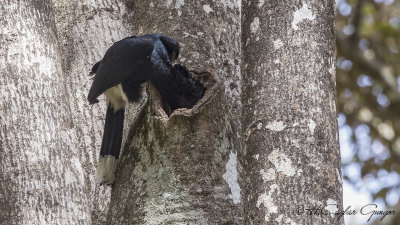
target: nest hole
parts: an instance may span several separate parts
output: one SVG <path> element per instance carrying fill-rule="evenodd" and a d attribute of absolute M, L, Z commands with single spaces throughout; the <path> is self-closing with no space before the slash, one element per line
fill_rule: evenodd
<path fill-rule="evenodd" d="M 190 109 L 196 105 L 200 99 L 204 96 L 207 86 L 203 83 L 205 76 L 210 73 L 194 70 L 190 70 L 184 66 L 179 64 L 175 64 L 172 69 L 171 77 L 168 79 L 167 84 L 163 87 L 158 87 L 159 92 L 161 96 L 161 106 L 165 112 L 169 117 L 175 110 L 183 108 Z"/>

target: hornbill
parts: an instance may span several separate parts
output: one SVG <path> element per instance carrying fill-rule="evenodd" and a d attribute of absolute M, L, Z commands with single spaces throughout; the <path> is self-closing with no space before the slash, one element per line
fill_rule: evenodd
<path fill-rule="evenodd" d="M 128 102 L 138 101 L 141 96 L 141 84 L 146 81 L 150 81 L 156 88 L 159 92 L 169 111 L 179 108 L 190 108 L 203 96 L 205 89 L 199 82 L 190 76 L 186 68 L 178 64 L 172 65 L 173 61 L 179 56 L 179 43 L 175 40 L 167 36 L 160 34 L 148 34 L 141 36 L 131 36 L 114 43 L 106 52 L 102 60 L 96 63 L 91 70 L 91 74 L 95 74 L 88 96 L 88 100 L 90 104 L 98 103 L 97 98 L 104 93 L 108 105 L 102 143 L 100 153 L 99 163 L 97 169 L 97 182 L 101 184 L 113 184 L 121 146 L 125 107 Z"/>

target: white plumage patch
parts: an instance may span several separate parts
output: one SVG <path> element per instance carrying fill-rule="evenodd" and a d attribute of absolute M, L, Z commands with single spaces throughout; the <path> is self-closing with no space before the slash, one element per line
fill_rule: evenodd
<path fill-rule="evenodd" d="M 118 159 L 115 159 L 115 157 L 110 155 L 105 155 L 107 156 L 100 156 L 98 164 L 96 178 L 97 176 L 97 183 L 100 184 L 106 183 L 107 184 L 112 184 L 114 183 L 115 175 L 115 171 L 118 163 Z"/>
<path fill-rule="evenodd" d="M 128 98 L 124 92 L 121 84 L 119 84 L 117 85 L 112 87 L 108 89 L 104 92 L 104 94 L 106 97 L 107 104 L 111 104 L 111 105 L 115 112 L 124 107 L 125 107 L 126 104 L 128 104 Z"/>

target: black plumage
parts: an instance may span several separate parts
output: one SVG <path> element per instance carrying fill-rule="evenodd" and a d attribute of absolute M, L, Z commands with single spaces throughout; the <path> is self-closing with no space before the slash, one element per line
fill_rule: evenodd
<path fill-rule="evenodd" d="M 172 78 L 172 82 L 168 82 L 174 84 L 174 89 L 167 90 L 165 94 L 161 93 L 161 95 L 168 105 L 172 111 L 178 108 L 192 108 L 196 104 L 199 99 L 203 97 L 205 89 L 203 85 L 197 80 L 192 78 L 187 68 L 179 64 L 175 64 L 171 71 Z"/>
<path fill-rule="evenodd" d="M 103 93 L 109 88 L 122 83 L 130 83 L 143 81 L 147 79 L 143 71 L 142 71 L 146 65 L 144 61 L 149 60 L 150 55 L 154 54 L 157 58 L 157 52 L 153 53 L 154 45 L 154 40 L 132 36 L 119 41 L 113 44 L 106 52 L 102 60 L 95 64 L 92 68 L 92 72 L 96 74 L 88 95 L 88 99 L 90 104 L 98 103 L 97 97 Z"/>
<path fill-rule="evenodd" d="M 204 87 L 196 80 L 191 77 L 188 71 L 185 67 L 178 64 L 173 66 L 172 63 L 179 55 L 179 43 L 173 39 L 164 35 L 158 34 L 148 34 L 138 37 L 134 36 L 126 38 L 113 44 L 107 51 L 102 60 L 96 63 L 91 69 L 91 73 L 95 75 L 88 97 L 89 104 L 93 104 L 98 102 L 98 95 L 105 94 L 108 106 L 98 169 L 98 182 L 112 184 L 114 180 L 114 172 L 119 154 L 121 145 L 124 115 L 124 107 L 129 102 L 136 101 L 140 98 L 141 88 L 141 84 L 149 79 L 159 92 L 166 106 L 168 114 L 178 108 L 191 108 L 204 94 Z"/>

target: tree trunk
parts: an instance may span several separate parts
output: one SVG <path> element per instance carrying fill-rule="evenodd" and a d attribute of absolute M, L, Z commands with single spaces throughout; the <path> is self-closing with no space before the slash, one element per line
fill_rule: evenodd
<path fill-rule="evenodd" d="M 262 224 L 266 223 L 287 224 L 318 224 L 335 222 L 333 216 L 296 216 L 297 207 L 333 204 L 341 205 L 341 184 L 336 119 L 335 96 L 333 2 L 308 4 L 264 1 L 252 2 L 220 1 L 186 2 L 182 0 L 155 2 L 142 0 L 125 2 L 106 0 L 98 2 L 73 0 L 69 1 L 15 1 L 5 0 L 0 7 L 0 152 L 0 224 Z M 177 39 L 181 44 L 179 63 L 190 68 L 192 72 L 207 88 L 205 95 L 192 109 L 178 109 L 169 116 L 164 112 L 159 95 L 149 82 L 146 86 L 146 94 L 140 103 L 131 105 L 126 114 L 123 149 L 114 187 L 99 187 L 95 182 L 95 172 L 104 124 L 105 104 L 100 98 L 100 104 L 89 106 L 86 97 L 91 82 L 88 76 L 91 66 L 101 58 L 112 43 L 127 36 L 146 33 L 162 33 Z M 242 86 L 245 94 L 240 99 Z M 241 77 L 241 60 L 244 73 Z M 241 8 L 244 16 L 241 23 Z"/>
<path fill-rule="evenodd" d="M 74 126 L 76 155 L 80 158 L 85 170 L 85 192 L 88 198 L 88 206 L 91 210 L 91 223 L 94 224 L 106 223 L 106 215 L 108 211 L 111 193 L 111 187 L 104 186 L 100 187 L 96 182 L 95 174 L 97 165 L 103 132 L 106 108 L 106 104 L 102 97 L 98 98 L 102 103 L 88 106 L 87 95 L 92 81 L 88 75 L 92 66 L 103 57 L 106 50 L 115 42 L 126 37 L 134 34 L 133 25 L 133 15 L 123 2 L 110 0 L 96 1 L 97 2 L 90 1 L 72 0 L 68 1 L 58 0 L 52 0 L 54 10 L 58 41 L 60 48 L 60 57 L 62 61 L 62 67 L 65 80 L 65 87 L 68 91 L 68 97 L 69 101 L 67 104 L 70 109 L 72 119 Z"/>
<path fill-rule="evenodd" d="M 116 183 L 113 189 L 109 219 L 111 224 L 242 224 L 242 213 L 240 189 L 240 164 L 238 160 L 240 127 L 240 98 L 240 31 L 239 2 L 225 3 L 219 1 L 193 2 L 187 3 L 178 0 L 159 3 L 147 1 L 135 1 L 135 22 L 138 35 L 146 33 L 162 33 L 177 39 L 182 47 L 178 62 L 188 67 L 202 67 L 196 70 L 208 85 L 205 95 L 194 108 L 177 110 L 169 117 L 162 109 L 160 101 L 150 84 L 149 88 L 150 96 L 143 104 L 143 109 L 138 118 L 128 125 L 129 129 L 116 178 Z"/>
<path fill-rule="evenodd" d="M 1 91 L 0 104 L 0 199 L 1 203 L 0 220 L 3 224 L 66 224 L 85 223 L 90 220 L 91 209 L 87 202 L 91 200 L 85 192 L 85 172 L 83 163 L 79 156 L 71 111 L 69 105 L 68 91 L 65 87 L 66 81 L 61 69 L 61 60 L 57 43 L 55 23 L 49 1 L 7 1 L 2 3 L 0 13 L 2 17 L 1 23 L 0 54 L 0 87 Z"/>
<path fill-rule="evenodd" d="M 337 217 L 332 215 L 308 215 L 306 209 L 315 207 L 322 207 L 324 213 L 337 211 L 337 207 L 342 208 L 342 196 L 335 98 L 335 52 L 334 1 L 243 1 L 242 6 L 242 31 L 243 67 L 242 71 L 243 83 L 243 120 L 244 135 L 243 139 L 244 171 L 244 224 L 337 224 Z"/>
<path fill-rule="evenodd" d="M 98 224 L 105 221 L 111 192 L 109 187 L 99 187 L 95 182 L 95 173 L 101 141 L 105 110 L 104 103 L 89 108 L 86 98 L 91 82 L 88 76 L 91 66 L 101 58 L 106 50 L 113 42 L 132 34 L 131 15 L 123 3 L 107 0 L 96 3 L 85 1 L 2 1 L 0 8 L 0 67 L 1 71 L 0 82 L 0 149 L 0 218 L 1 224 Z"/>

